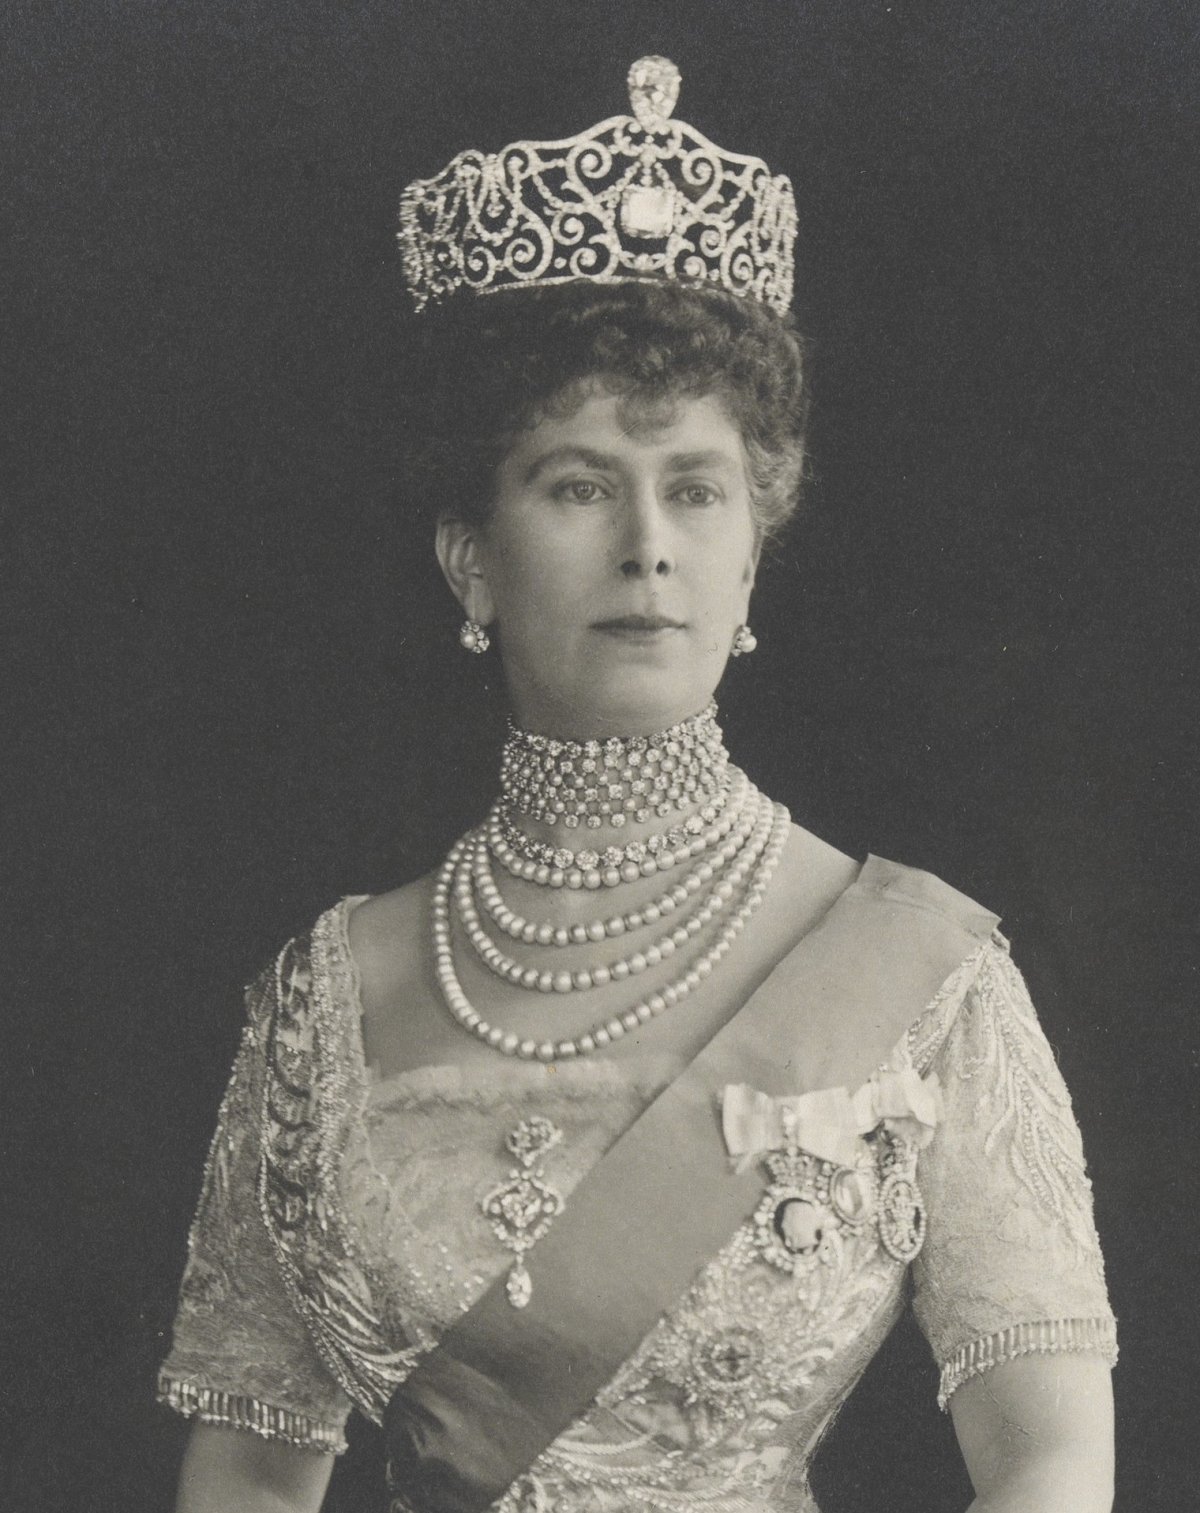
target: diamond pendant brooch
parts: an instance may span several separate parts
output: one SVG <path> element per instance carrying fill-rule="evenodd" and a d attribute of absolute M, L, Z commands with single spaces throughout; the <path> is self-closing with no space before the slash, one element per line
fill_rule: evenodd
<path fill-rule="evenodd" d="M 506 1136 L 505 1145 L 516 1161 L 505 1180 L 480 1199 L 480 1207 L 500 1242 L 515 1258 L 506 1279 L 506 1295 L 513 1308 L 526 1308 L 532 1296 L 532 1281 L 524 1263 L 526 1254 L 548 1230 L 553 1220 L 563 1209 L 564 1201 L 560 1193 L 546 1181 L 541 1158 L 563 1139 L 562 1131 L 544 1116 L 534 1116 L 523 1120 Z"/>

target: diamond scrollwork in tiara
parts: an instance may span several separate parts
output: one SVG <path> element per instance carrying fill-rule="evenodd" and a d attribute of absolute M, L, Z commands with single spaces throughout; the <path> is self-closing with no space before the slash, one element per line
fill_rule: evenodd
<path fill-rule="evenodd" d="M 632 64 L 628 79 L 632 115 L 614 116 L 570 139 L 516 142 L 493 154 L 464 150 L 435 178 L 414 181 L 402 193 L 399 236 L 406 278 L 417 310 L 462 288 L 479 293 L 580 280 L 608 283 L 640 278 L 663 278 L 756 298 L 782 314 L 791 304 L 796 211 L 790 182 L 760 159 L 724 151 L 689 126 L 671 118 L 680 88 L 680 72 L 668 59 L 647 56 Z"/>

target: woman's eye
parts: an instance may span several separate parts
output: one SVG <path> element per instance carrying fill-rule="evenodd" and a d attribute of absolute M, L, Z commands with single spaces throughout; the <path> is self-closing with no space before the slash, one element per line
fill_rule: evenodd
<path fill-rule="evenodd" d="M 716 503 L 719 497 L 717 490 L 706 484 L 697 483 L 683 486 L 678 492 L 678 496 L 685 504 L 700 506 Z"/>
<path fill-rule="evenodd" d="M 560 483 L 555 490 L 556 496 L 568 502 L 581 503 L 592 503 L 604 497 L 604 491 L 601 485 L 595 481 L 584 479 L 571 479 Z"/>

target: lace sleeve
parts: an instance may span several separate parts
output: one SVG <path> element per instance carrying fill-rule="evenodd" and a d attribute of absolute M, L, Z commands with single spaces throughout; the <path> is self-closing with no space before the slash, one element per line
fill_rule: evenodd
<path fill-rule="evenodd" d="M 919 1171 L 929 1213 L 928 1238 L 914 1268 L 914 1310 L 941 1369 L 939 1403 L 943 1408 L 960 1383 L 1006 1360 L 1032 1352 L 1093 1351 L 1116 1361 L 1115 1325 L 1108 1301 L 1081 1141 L 1067 1091 L 1020 974 L 1001 944 L 985 948 L 977 975 L 933 1061 L 943 1087 L 947 1112 L 933 1143 L 922 1153 Z"/>
<path fill-rule="evenodd" d="M 157 1396 L 171 1408 L 209 1423 L 239 1428 L 304 1447 L 340 1452 L 350 1402 L 318 1356 L 302 1321 L 288 1297 L 257 1202 L 258 1114 L 262 1088 L 264 1048 L 273 1000 L 274 974 L 268 969 L 247 992 L 249 1016 L 209 1153 L 199 1205 L 191 1232 L 170 1353 L 160 1372 Z"/>

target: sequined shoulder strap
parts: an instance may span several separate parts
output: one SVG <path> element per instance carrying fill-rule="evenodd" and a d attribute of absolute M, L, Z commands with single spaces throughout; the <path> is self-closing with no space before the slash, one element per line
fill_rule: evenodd
<path fill-rule="evenodd" d="M 385 1414 L 394 1513 L 483 1513 L 590 1402 L 757 1205 L 761 1186 L 753 1170 L 731 1171 L 720 1127 L 716 1093 L 729 1083 L 746 1083 L 778 1097 L 833 1086 L 857 1087 L 873 1072 L 953 971 L 989 938 L 997 918 L 930 875 L 871 857 L 856 880 L 678 1077 L 646 1109 L 575 1189 L 568 1205 L 527 1259 L 533 1290 L 527 1308 L 513 1309 L 500 1279 L 451 1327 L 398 1388 Z"/>

